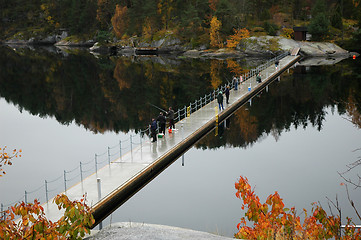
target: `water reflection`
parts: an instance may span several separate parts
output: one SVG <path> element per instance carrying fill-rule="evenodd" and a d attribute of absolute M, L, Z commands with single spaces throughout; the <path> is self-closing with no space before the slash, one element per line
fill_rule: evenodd
<path fill-rule="evenodd" d="M 337 111 L 339 114 L 351 119 L 356 126 L 360 127 L 361 97 L 361 86 L 357 77 L 360 72 L 360 68 L 351 68 L 356 63 L 351 60 L 347 60 L 331 67 L 327 66 L 323 66 L 307 68 L 304 66 L 299 66 L 282 75 L 282 81 L 276 81 L 260 94 L 252 99 L 252 105 L 249 101 L 246 106 L 239 109 L 236 113 L 231 116 L 229 126 L 225 128 L 220 126 L 218 129 L 219 137 L 215 137 L 211 134 L 198 143 L 197 147 L 204 148 L 218 148 L 225 145 L 229 145 L 233 147 L 246 147 L 251 145 L 266 135 L 271 134 L 276 140 L 285 131 L 289 131 L 291 127 L 298 128 L 305 128 L 310 125 L 321 132 L 324 122 L 327 108 L 331 107 L 332 111 Z"/>
<path fill-rule="evenodd" d="M 175 109 L 183 107 L 228 81 L 234 73 L 240 73 L 258 64 L 262 59 L 256 61 L 234 60 L 210 60 L 151 57 L 128 58 L 120 57 L 94 56 L 87 51 L 79 49 L 67 53 L 43 50 L 36 51 L 26 48 L 18 49 L 14 52 L 11 48 L 0 47 L 0 63 L 3 68 L 0 74 L 0 93 L 3 98 L 18 105 L 20 110 L 24 110 L 41 117 L 54 116 L 59 123 L 66 124 L 73 122 L 94 132 L 119 131 L 126 132 L 130 129 L 141 130 L 148 124 L 152 116 L 156 116 L 158 109 L 151 107 L 150 103 L 166 110 L 170 105 Z"/>
<path fill-rule="evenodd" d="M 203 151 L 195 148 L 186 153 L 188 163 L 180 170 L 176 164 L 158 177 L 137 196 L 119 209 L 120 217 L 114 217 L 113 221 L 120 220 L 125 221 L 134 220 L 188 227 L 200 230 L 214 232 L 213 221 L 230 237 L 234 233 L 239 214 L 236 210 L 240 205 L 234 195 L 233 183 L 240 174 L 244 174 L 261 187 L 265 183 L 274 184 L 265 188 L 263 196 L 279 189 L 283 196 L 291 202 L 301 198 L 301 209 L 313 201 L 321 199 L 330 192 L 334 191 L 340 180 L 332 174 L 343 170 L 342 166 L 353 161 L 352 157 L 345 156 L 345 152 L 357 145 L 357 136 L 326 135 L 348 145 L 347 139 L 354 143 L 336 155 L 326 148 L 319 149 L 318 134 L 325 126 L 330 114 L 335 112 L 347 118 L 360 128 L 361 87 L 360 82 L 361 70 L 359 61 L 346 60 L 332 66 L 306 67 L 299 66 L 282 75 L 282 81 L 276 81 L 264 92 L 238 111 L 225 122 L 220 124 L 218 136 L 211 132 L 196 145 L 201 149 L 217 149 L 217 151 Z M 169 106 L 181 107 L 210 91 L 231 76 L 254 66 L 258 62 L 184 59 L 95 57 L 86 51 L 75 53 L 40 52 L 25 49 L 16 51 L 6 48 L 0 48 L 0 97 L 17 105 L 20 110 L 43 118 L 52 117 L 62 124 L 70 124 L 67 128 L 52 123 L 47 129 L 37 129 L 27 138 L 15 131 L 28 132 L 26 128 L 11 128 L 15 118 L 7 120 L 4 127 L 15 129 L 3 138 L 8 141 L 10 133 L 16 135 L 16 143 L 23 148 L 32 149 L 35 162 L 19 161 L 19 167 L 13 165 L 6 180 L 14 184 L 21 182 L 20 176 L 29 176 L 27 169 L 42 165 L 41 169 L 32 172 L 32 179 L 39 175 L 41 179 L 30 186 L 20 186 L 21 190 L 34 189 L 44 180 L 44 168 L 56 177 L 64 169 L 74 169 L 74 160 L 88 159 L 84 153 L 94 154 L 96 147 L 104 147 L 116 144 L 119 139 L 118 135 L 112 136 L 110 144 L 100 140 L 90 146 L 90 139 L 100 136 L 87 135 L 78 139 L 74 138 L 84 135 L 72 122 L 94 132 L 116 132 L 142 129 L 147 123 L 151 116 L 156 116 L 159 110 L 150 107 L 150 103 L 165 109 Z M 275 157 L 270 161 L 264 157 L 286 149 L 292 152 L 284 159 Z M 291 193 L 289 179 L 305 182 L 304 186 Z M 338 118 L 330 128 L 347 132 L 342 119 Z M 266 136 L 272 136 L 276 141 L 282 136 L 290 141 L 283 141 L 286 146 L 282 148 L 270 141 Z M 300 138 L 296 129 L 309 129 L 310 138 Z M 50 147 L 56 145 L 50 157 L 44 157 L 41 149 Z M 320 172 L 326 172 L 319 179 L 304 176 L 318 176 Z M 49 130 L 55 130 L 50 138 L 58 141 L 49 141 Z M 212 226 L 199 226 L 212 220 Z M 68 129 L 69 133 L 60 138 L 59 132 L 63 133 Z M 338 162 L 335 168 L 327 167 L 331 163 Z M 15 188 L 9 184 L 3 184 L 2 187 Z M 203 199 L 199 189 L 207 193 Z M 311 191 L 307 186 L 313 185 L 316 190 Z M 312 132 L 310 126 L 316 127 L 316 133 Z M 290 167 L 297 171 L 284 171 Z M 172 213 L 159 216 L 159 212 Z M 82 152 L 76 144 L 83 145 Z M 204 185 L 205 180 L 214 182 Z M 64 148 L 68 152 L 61 156 Z M 223 145 L 230 151 L 222 150 Z M 316 156 L 315 151 L 323 151 Z M 346 159 L 343 163 L 338 159 Z M 298 135 L 293 138 L 289 135 Z"/>

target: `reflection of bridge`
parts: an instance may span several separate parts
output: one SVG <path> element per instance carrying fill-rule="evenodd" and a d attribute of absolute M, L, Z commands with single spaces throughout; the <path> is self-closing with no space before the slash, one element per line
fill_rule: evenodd
<path fill-rule="evenodd" d="M 180 109 L 176 112 L 176 131 L 172 133 L 166 133 L 165 138 L 158 139 L 157 143 L 151 143 L 149 139 L 145 140 L 140 139 L 140 143 L 130 151 L 119 158 L 111 162 L 83 180 L 66 190 L 67 196 L 71 199 L 79 199 L 86 193 L 88 204 L 92 206 L 96 222 L 94 226 L 99 223 L 170 165 L 194 144 L 217 125 L 218 122 L 222 122 L 241 106 L 261 91 L 271 82 L 275 79 L 283 72 L 296 63 L 300 57 L 285 54 L 271 60 L 255 69 L 248 72 L 243 78 L 245 82 L 239 85 L 237 90 L 234 89 L 234 83 L 229 83 L 232 89 L 230 95 L 229 104 L 224 104 L 225 108 L 222 112 L 218 112 L 218 105 L 215 99 L 215 91 L 192 103 L 187 107 Z M 47 216 L 54 221 L 59 219 L 61 214 L 52 200 L 44 205 Z M 257 83 L 255 75 L 260 72 L 262 79 L 262 83 Z M 279 65 L 276 70 L 274 63 L 279 60 Z M 224 91 L 225 86 L 220 87 Z"/>

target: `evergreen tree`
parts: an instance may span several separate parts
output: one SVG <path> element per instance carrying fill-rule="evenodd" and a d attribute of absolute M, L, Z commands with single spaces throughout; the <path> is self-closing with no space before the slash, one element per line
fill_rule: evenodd
<path fill-rule="evenodd" d="M 311 12 L 312 16 L 309 27 L 308 28 L 309 31 L 312 36 L 312 40 L 316 40 L 317 41 L 321 40 L 326 39 L 329 33 L 329 28 L 330 24 L 326 13 L 327 10 L 326 5 L 324 0 L 317 0 Z"/>
<path fill-rule="evenodd" d="M 341 29 L 342 29 L 343 25 L 342 20 L 342 9 L 341 4 L 342 0 L 341 0 L 337 2 L 332 12 L 331 18 L 330 21 L 331 25 L 336 28 Z"/>

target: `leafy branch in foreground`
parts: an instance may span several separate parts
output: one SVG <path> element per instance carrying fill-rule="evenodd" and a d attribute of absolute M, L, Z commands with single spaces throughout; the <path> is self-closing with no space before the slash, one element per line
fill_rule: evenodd
<path fill-rule="evenodd" d="M 6 174 L 2 167 L 6 165 L 12 165 L 12 160 L 13 158 L 22 157 L 20 156 L 22 155 L 18 154 L 22 152 L 21 148 L 18 152 L 15 148 L 11 154 L 8 154 L 6 151 L 6 145 L 4 148 L 0 148 L 0 177 L 4 175 L 2 174 Z"/>
<path fill-rule="evenodd" d="M 340 233 L 341 221 L 339 216 L 328 216 L 325 210 L 318 203 L 313 203 L 312 214 L 308 216 L 307 211 L 304 209 L 305 218 L 302 224 L 300 217 L 296 215 L 296 211 L 294 207 L 290 209 L 284 208 L 284 204 L 282 199 L 277 192 L 269 196 L 264 204 L 261 203 L 259 198 L 252 189 L 247 178 L 241 176 L 238 182 L 235 183 L 236 193 L 237 198 L 243 199 L 242 209 L 247 209 L 245 216 L 241 218 L 241 222 L 237 226 L 239 231 L 235 235 L 236 238 L 251 239 L 328 239 L 332 238 L 339 239 L 361 239 L 361 229 L 356 230 L 353 226 L 351 218 L 347 218 L 348 221 L 342 237 Z M 247 226 L 248 222 L 253 222 L 253 226 Z"/>
<path fill-rule="evenodd" d="M 55 197 L 54 201 L 57 205 L 59 210 L 64 209 L 65 211 L 60 220 L 53 222 L 46 218 L 43 208 L 37 200 L 34 200 L 34 203 L 23 203 L 17 204 L 5 212 L 5 219 L 0 219 L 0 239 L 78 239 L 82 239 L 86 233 L 90 233 L 89 227 L 95 222 L 90 209 L 85 203 L 85 198 L 83 198 L 79 201 L 70 201 L 66 195 L 61 194 Z M 17 215 L 21 219 L 16 220 Z"/>

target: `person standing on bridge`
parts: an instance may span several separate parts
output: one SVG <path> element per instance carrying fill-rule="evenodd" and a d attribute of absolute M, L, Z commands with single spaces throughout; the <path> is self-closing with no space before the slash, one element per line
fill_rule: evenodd
<path fill-rule="evenodd" d="M 256 80 L 259 84 L 260 83 L 262 82 L 260 73 L 257 73 Z"/>
<path fill-rule="evenodd" d="M 163 133 L 165 135 L 166 119 L 162 112 L 161 111 L 157 119 L 158 123 L 159 121 L 159 126 L 160 128 L 159 133 Z"/>
<path fill-rule="evenodd" d="M 219 110 L 224 110 L 223 103 L 223 96 L 222 91 L 219 91 L 218 95 L 217 96 L 217 101 L 219 105 Z"/>
<path fill-rule="evenodd" d="M 238 80 L 234 75 L 233 79 L 234 85 L 234 90 L 238 90 Z"/>
<path fill-rule="evenodd" d="M 275 63 L 275 69 L 278 70 L 279 62 L 279 60 L 276 60 Z"/>
<path fill-rule="evenodd" d="M 171 107 L 169 107 L 169 111 L 167 113 L 167 118 L 169 118 L 169 129 L 175 129 L 174 120 L 174 112 Z"/>
<path fill-rule="evenodd" d="M 226 103 L 229 104 L 230 89 L 229 85 L 228 87 L 227 85 L 225 92 L 226 99 Z"/>
<path fill-rule="evenodd" d="M 157 140 L 156 136 L 157 126 L 157 122 L 153 117 L 152 120 L 150 127 L 151 131 L 151 137 L 153 138 L 152 142 L 156 142 Z"/>

